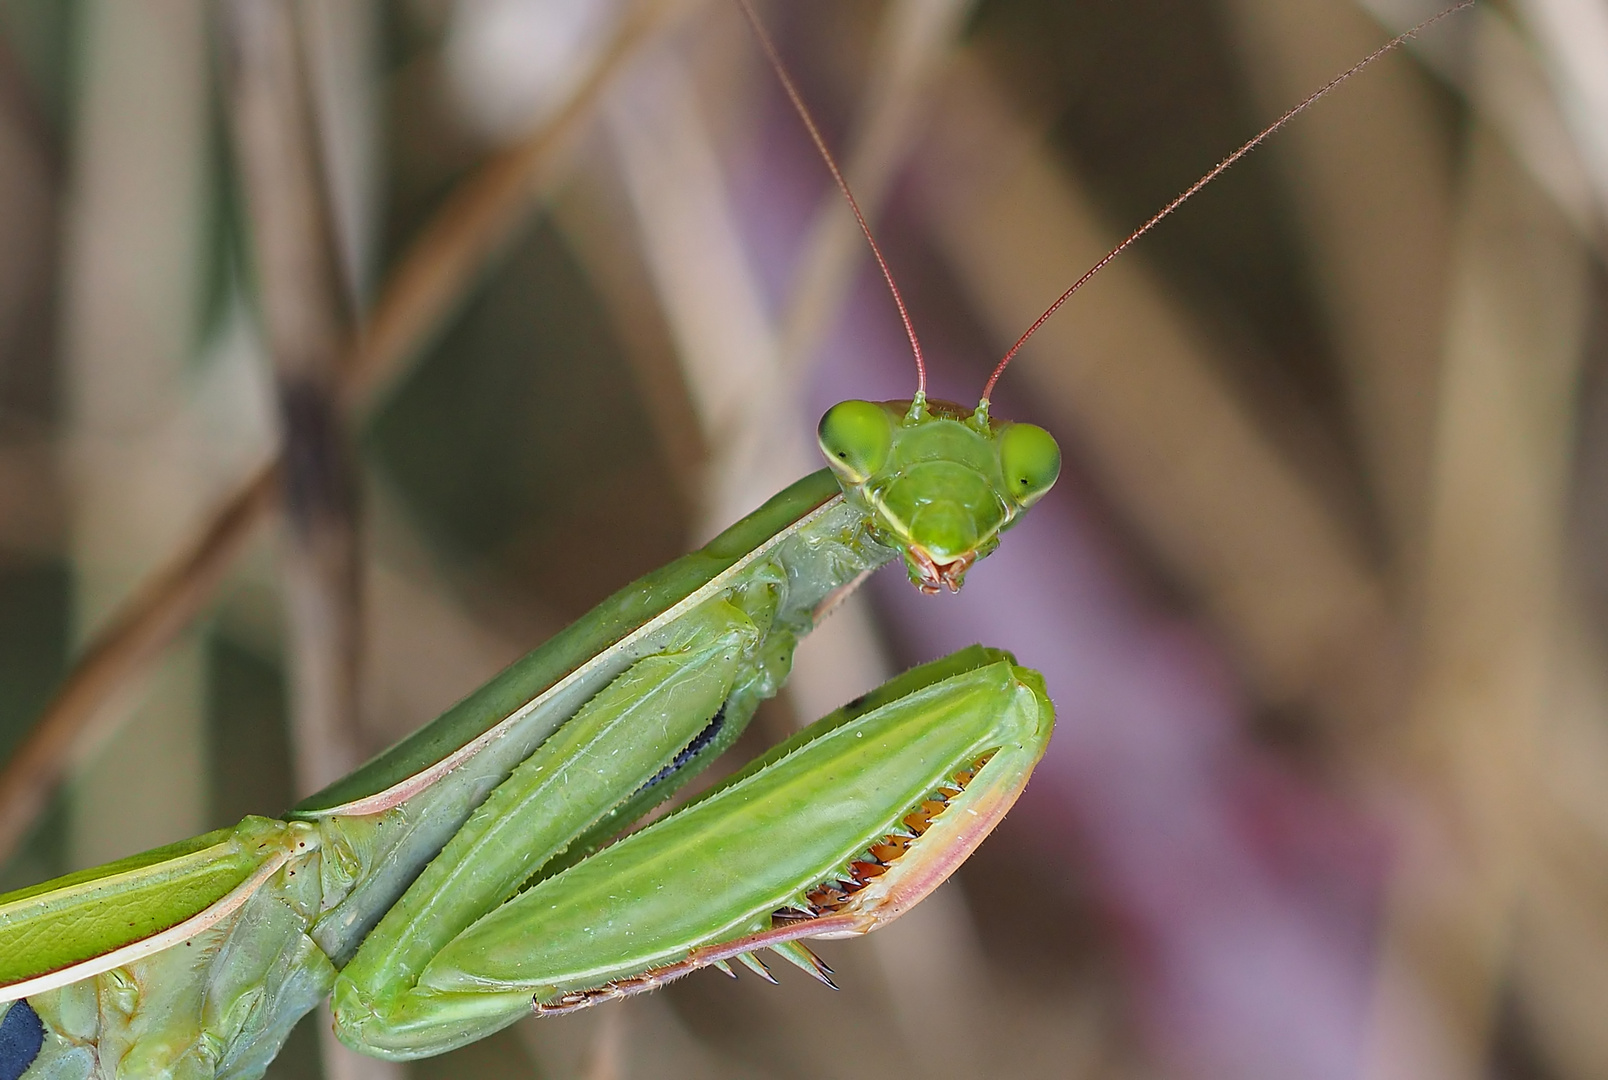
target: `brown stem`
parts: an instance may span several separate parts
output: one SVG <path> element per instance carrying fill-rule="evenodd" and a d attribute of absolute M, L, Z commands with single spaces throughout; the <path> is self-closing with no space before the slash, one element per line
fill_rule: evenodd
<path fill-rule="evenodd" d="M 286 528 L 284 567 L 292 677 L 292 711 L 297 783 L 304 790 L 315 790 L 354 767 L 360 758 L 357 727 L 360 644 L 360 551 L 358 533 L 356 467 L 343 417 L 337 407 L 338 366 L 351 321 L 343 306 L 337 247 L 295 13 L 288 0 L 232 0 L 225 13 L 231 60 L 229 78 L 232 136 L 250 220 L 263 322 L 276 377 L 281 428 L 283 509 Z"/>
<path fill-rule="evenodd" d="M 104 706 L 156 660 L 203 606 L 278 496 L 278 467 L 271 464 L 260 469 L 227 500 L 189 546 L 174 561 L 148 579 L 95 636 L 26 738 L 0 771 L 0 855 L 14 850 L 59 784 L 68 762 L 83 752 L 85 745 L 109 736 L 110 730 L 89 730 Z"/>

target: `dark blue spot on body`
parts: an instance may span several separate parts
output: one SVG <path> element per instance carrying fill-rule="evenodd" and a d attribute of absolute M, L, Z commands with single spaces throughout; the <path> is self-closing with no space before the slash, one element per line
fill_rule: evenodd
<path fill-rule="evenodd" d="M 44 1038 L 44 1027 L 39 1017 L 25 999 L 14 1003 L 0 1020 L 0 1080 L 18 1080 L 32 1064 L 42 1049 Z"/>
<path fill-rule="evenodd" d="M 725 710 L 723 706 L 703 730 L 666 765 L 640 788 L 639 792 L 655 786 L 665 781 L 685 767 L 694 757 L 714 740 L 724 726 Z"/>

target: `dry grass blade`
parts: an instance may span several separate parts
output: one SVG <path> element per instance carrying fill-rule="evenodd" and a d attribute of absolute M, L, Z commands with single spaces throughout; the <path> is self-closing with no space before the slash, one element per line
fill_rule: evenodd
<path fill-rule="evenodd" d="M 233 0 L 225 21 L 231 45 L 230 106 L 235 157 L 247 198 L 266 335 L 276 375 L 281 432 L 282 498 L 287 535 L 283 558 L 294 705 L 292 711 L 297 783 L 302 792 L 316 790 L 355 766 L 362 757 L 357 733 L 360 603 L 360 563 L 356 499 L 356 468 L 337 400 L 341 344 L 349 335 L 332 213 L 318 150 L 318 132 L 308 89 L 300 29 L 293 8 L 283 0 Z"/>
<path fill-rule="evenodd" d="M 1580 146 L 1575 143 L 1561 103 L 1552 88 L 1546 63 L 1513 22 L 1513 14 L 1490 5 L 1481 5 L 1472 14 L 1464 48 L 1433 47 L 1422 41 L 1411 46 L 1417 57 L 1464 97 L 1469 108 L 1506 142 L 1509 149 L 1583 237 L 1600 249 L 1605 241 L 1598 198 Z M 1418 0 L 1360 0 L 1361 5 L 1388 27 L 1402 30 L 1423 12 Z"/>
<path fill-rule="evenodd" d="M 1555 0 L 1528 0 L 1519 6 L 1547 60 L 1555 94 L 1571 130 L 1583 164 L 1595 190 L 1599 221 L 1608 221 L 1608 67 L 1601 62 L 1608 47 L 1608 11 L 1603 5 Z"/>
<path fill-rule="evenodd" d="M 498 252 L 509 229 L 531 206 L 539 173 L 595 106 L 602 91 L 649 38 L 664 30 L 685 6 L 648 2 L 627 20 L 565 109 L 532 137 L 493 158 L 460 186 L 392 271 L 367 323 L 344 365 L 344 397 L 359 410 L 405 370 L 405 361 L 429 343 L 430 336 L 451 315 L 485 262 Z M 205 605 L 225 571 L 273 505 L 278 493 L 277 463 L 271 463 L 245 481 L 225 501 L 180 555 L 151 578 L 86 648 L 0 777 L 0 858 L 13 851 L 63 777 L 69 762 L 83 747 L 85 733 L 117 693 L 144 670 Z"/>
<path fill-rule="evenodd" d="M 1403 736 L 1401 768 L 1416 794 L 1420 828 L 1409 831 L 1387 918 L 1370 1077 L 1479 1075 L 1488 1057 L 1526 859 L 1545 838 L 1535 790 L 1542 724 L 1554 706 L 1549 685 L 1557 664 L 1573 389 L 1578 375 L 1587 298 L 1587 260 L 1577 237 L 1488 130 L 1477 132 L 1459 232 L 1437 427 L 1418 683 Z"/>

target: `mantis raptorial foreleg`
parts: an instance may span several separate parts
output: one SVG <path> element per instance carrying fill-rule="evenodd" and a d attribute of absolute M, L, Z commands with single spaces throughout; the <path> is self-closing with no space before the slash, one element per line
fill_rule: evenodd
<path fill-rule="evenodd" d="M 700 966 L 768 947 L 807 967 L 814 961 L 794 944 L 799 937 L 859 934 L 897 916 L 949 874 L 1014 801 L 1050 733 L 1052 710 L 1036 674 L 1014 666 L 1004 654 L 975 649 L 917 671 L 820 723 L 687 808 L 515 895 L 521 880 L 504 875 L 481 916 L 459 932 L 431 911 L 451 885 L 432 879 L 422 909 L 403 902 L 391 911 L 335 985 L 337 1031 L 350 1045 L 381 1056 L 407 1058 L 440 1052 L 484 1036 L 532 1011 L 559 1011 L 653 986 Z M 483 839 L 526 820 L 530 794 L 551 768 L 533 757 L 527 778 L 516 775 L 493 797 L 427 873 L 461 882 L 473 879 L 482 860 L 503 872 L 503 862 Z M 602 735 L 588 750 L 609 753 L 614 740 Z"/>
<path fill-rule="evenodd" d="M 194 877 L 189 861 L 210 851 L 216 873 L 204 895 L 224 894 L 178 927 L 206 924 L 162 948 L 148 935 L 123 947 L 152 949 L 119 965 L 67 966 L 56 988 L 33 993 L 8 1019 L 34 1018 L 44 1035 L 28 1060 L 27 1078 L 259 1076 L 296 1020 L 333 988 L 338 1035 L 361 1051 L 399 1060 L 433 1054 L 481 1037 L 530 1013 L 563 1012 L 657 986 L 690 971 L 767 949 L 825 976 L 798 938 L 860 934 L 896 917 L 948 876 L 999 820 L 1022 788 L 1051 731 L 1052 710 L 1037 674 L 1015 666 L 1006 654 L 976 647 L 908 673 L 804 731 L 682 810 L 594 855 L 544 876 L 540 866 L 586 832 L 603 810 L 656 777 L 702 735 L 700 724 L 718 689 L 729 667 L 717 653 L 742 641 L 744 620 L 718 611 L 687 635 L 683 670 L 633 687 L 630 672 L 653 673 L 662 657 L 641 660 L 500 785 L 372 933 L 340 975 L 310 934 L 323 909 L 319 870 L 335 839 L 331 829 L 261 819 L 70 885 L 0 903 L 0 926 L 37 928 L 69 916 L 111 913 L 119 896 L 157 922 L 160 908 L 137 900 L 143 889 Z M 690 688 L 680 728 L 643 750 L 637 690 L 677 695 L 676 684 Z M 98 889 L 98 909 L 73 889 Z"/>

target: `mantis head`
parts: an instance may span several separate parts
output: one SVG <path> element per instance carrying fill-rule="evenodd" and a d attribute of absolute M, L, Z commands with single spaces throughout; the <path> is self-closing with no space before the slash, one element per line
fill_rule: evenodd
<path fill-rule="evenodd" d="M 997 548 L 999 534 L 1052 487 L 1060 471 L 1060 449 L 1048 431 L 1029 423 L 990 423 L 988 399 L 999 377 L 1024 342 L 1076 289 L 1069 290 L 1019 339 L 989 377 L 977 409 L 926 399 L 926 363 L 911 316 L 892 272 L 855 197 L 749 0 L 738 0 L 766 56 L 844 198 L 885 279 L 911 345 L 917 385 L 910 401 L 843 401 L 826 412 L 818 428 L 819 443 L 848 500 L 871 515 L 872 535 L 903 552 L 910 580 L 925 593 L 958 592 L 971 565 Z"/>
<path fill-rule="evenodd" d="M 818 429 L 818 441 L 848 500 L 871 516 L 871 529 L 879 540 L 902 551 L 910 579 L 922 592 L 959 591 L 968 568 L 998 547 L 998 535 L 1049 490 L 1059 475 L 1061 460 L 1058 444 L 1045 429 L 1028 423 L 990 422 L 985 404 L 974 410 L 918 395 L 914 400 L 881 402 L 850 400 L 835 405 L 823 416 Z"/>

